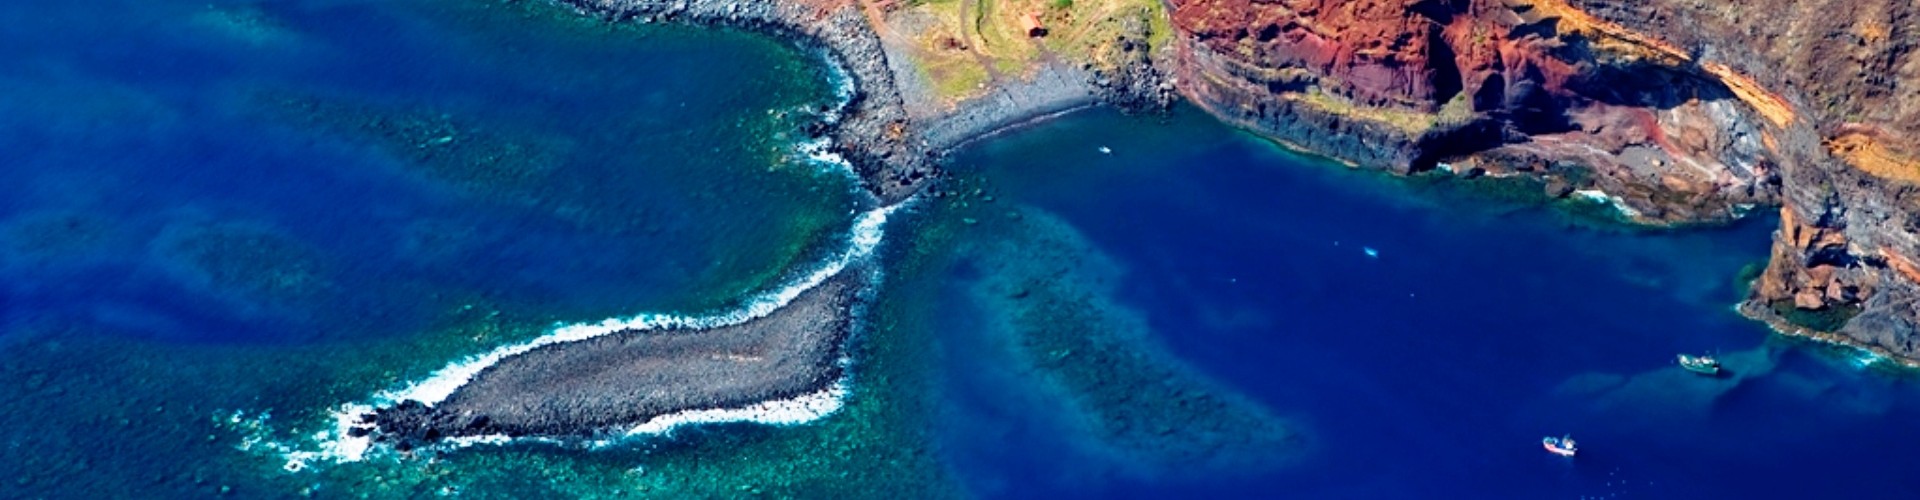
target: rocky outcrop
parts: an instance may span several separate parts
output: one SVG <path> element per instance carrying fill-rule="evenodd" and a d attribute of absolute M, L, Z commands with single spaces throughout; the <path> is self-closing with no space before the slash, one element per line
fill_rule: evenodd
<path fill-rule="evenodd" d="M 1610 27 L 1572 9 L 1546 1 L 1331 1 L 1175 0 L 1174 24 L 1184 33 L 1178 73 L 1182 91 L 1199 104 L 1229 120 L 1269 134 L 1287 145 L 1361 165 L 1413 173 L 1447 163 L 1460 172 L 1529 173 L 1547 178 L 1556 197 L 1578 190 L 1600 190 L 1618 199 L 1640 222 L 1669 224 L 1730 219 L 1777 198 L 1778 163 L 1762 137 L 1763 113 L 1742 104 L 1742 94 L 1682 51 L 1650 38 Z"/>
<path fill-rule="evenodd" d="M 446 438 L 495 435 L 576 438 L 618 432 L 676 412 L 746 407 L 756 403 L 785 399 L 825 390 L 842 378 L 842 347 L 851 328 L 852 306 L 866 273 L 854 268 L 802 293 L 790 303 L 766 316 L 733 325 L 701 329 L 627 330 L 578 341 L 547 345 L 506 358 L 485 368 L 439 403 L 430 405 L 410 400 L 381 408 L 365 416 L 354 432 L 404 451 Z"/>
<path fill-rule="evenodd" d="M 1675 224 L 1726 220 L 1759 205 L 1783 205 L 1772 261 L 1742 309 L 1784 330 L 1862 346 L 1902 359 L 1920 359 L 1920 338 L 1916 338 L 1920 205 L 1913 188 L 1920 179 L 1920 103 L 1911 90 L 1920 82 L 1920 60 L 1911 53 L 1920 40 L 1920 6 L 1897 0 L 1686 2 L 1675 0 L 1173 0 L 1175 24 L 1181 32 L 1178 79 L 1182 93 L 1214 113 L 1294 147 L 1364 166 L 1413 172 L 1448 163 L 1454 171 L 1523 173 L 1545 177 L 1552 196 L 1588 189 L 1606 192 L 1642 223 Z"/>

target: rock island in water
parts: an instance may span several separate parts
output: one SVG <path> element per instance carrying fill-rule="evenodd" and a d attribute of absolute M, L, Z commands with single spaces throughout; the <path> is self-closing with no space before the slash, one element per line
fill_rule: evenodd
<path fill-rule="evenodd" d="M 505 359 L 484 369 L 440 403 L 430 406 L 412 399 L 374 411 L 353 433 L 372 432 L 376 440 L 403 450 L 442 438 L 488 436 L 589 436 L 642 425 L 658 417 L 691 410 L 741 407 L 764 401 L 785 399 L 826 390 L 841 378 L 841 346 L 850 329 L 852 304 L 866 274 L 862 269 L 846 269 L 771 314 L 738 324 L 706 329 L 685 328 L 654 330 L 629 329 L 574 342 L 550 344 Z"/>

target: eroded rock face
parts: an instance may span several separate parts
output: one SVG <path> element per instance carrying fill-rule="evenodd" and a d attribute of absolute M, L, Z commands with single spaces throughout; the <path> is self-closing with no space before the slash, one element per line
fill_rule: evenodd
<path fill-rule="evenodd" d="M 1839 333 L 1830 337 L 1910 359 L 1920 358 L 1916 303 L 1920 278 L 1920 196 L 1913 191 L 1920 178 L 1920 61 L 1920 7 L 1905 0 L 1846 0 L 1715 2 L 1669 0 L 1173 0 L 1175 25 L 1180 31 L 1176 72 L 1181 93 L 1221 116 L 1304 150 L 1367 166 L 1417 172 L 1445 162 L 1455 170 L 1538 175 L 1561 197 L 1576 189 L 1598 189 L 1618 198 L 1641 222 L 1669 224 L 1726 220 L 1761 205 L 1784 205 L 1773 260 L 1744 310 L 1787 329 Z"/>
<path fill-rule="evenodd" d="M 1175 25 L 1190 35 L 1182 48 L 1182 89 L 1203 106 L 1300 148 L 1361 164 L 1418 172 L 1446 161 L 1463 170 L 1529 173 L 1549 177 L 1561 196 L 1575 189 L 1598 189 L 1623 199 L 1643 222 L 1674 223 L 1732 218 L 1755 205 L 1776 201 L 1778 160 L 1768 152 L 1761 131 L 1765 122 L 1723 79 L 1697 65 L 1689 52 L 1549 1 L 1319 1 L 1187 0 L 1176 3 Z"/>

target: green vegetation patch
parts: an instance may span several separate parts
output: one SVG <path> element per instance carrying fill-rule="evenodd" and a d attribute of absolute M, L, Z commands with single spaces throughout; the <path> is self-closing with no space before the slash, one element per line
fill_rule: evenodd
<path fill-rule="evenodd" d="M 1357 118 L 1387 124 L 1401 131 L 1409 137 L 1417 137 L 1432 129 L 1440 119 L 1440 115 L 1409 109 L 1364 105 L 1356 103 L 1346 97 L 1325 93 L 1317 86 L 1307 91 L 1291 94 L 1300 102 L 1322 110 L 1330 114 Z"/>
<path fill-rule="evenodd" d="M 1791 299 L 1779 299 L 1769 302 L 1769 307 L 1776 315 L 1791 324 L 1820 332 L 1836 332 L 1861 311 L 1861 307 L 1848 305 L 1838 306 L 1830 306 L 1815 310 L 1800 309 Z"/>
<path fill-rule="evenodd" d="M 1052 59 L 1073 67 L 1087 62 L 1109 70 L 1140 62 L 1149 51 L 1163 47 L 1171 40 L 1171 21 L 1164 7 L 1156 0 L 937 0 L 909 3 L 911 13 L 895 15 L 911 17 L 916 21 L 896 21 L 891 24 L 917 32 L 915 62 L 928 77 L 939 97 L 956 101 L 979 94 L 982 82 L 991 85 L 995 80 L 1025 78 L 1039 63 Z M 1027 18 L 1037 19 L 1047 33 L 1041 37 L 1030 36 Z"/>

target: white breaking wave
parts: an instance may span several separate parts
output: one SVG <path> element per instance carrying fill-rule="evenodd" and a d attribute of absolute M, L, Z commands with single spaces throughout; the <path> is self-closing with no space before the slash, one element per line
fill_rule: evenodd
<path fill-rule="evenodd" d="M 822 137 L 798 142 L 793 146 L 795 154 L 804 160 L 814 164 L 830 167 L 833 171 L 840 172 L 857 181 L 858 177 L 851 162 L 832 150 L 833 141 L 830 137 L 824 136 Z"/>
<path fill-rule="evenodd" d="M 1573 195 L 1610 206 L 1623 216 L 1630 218 L 1637 218 L 1642 214 L 1627 204 L 1624 199 L 1612 195 L 1596 189 L 1573 190 Z"/>
<path fill-rule="evenodd" d="M 738 408 L 689 410 L 655 417 L 628 430 L 627 437 L 659 435 L 685 425 L 747 421 L 772 425 L 795 425 L 810 422 L 837 411 L 842 405 L 848 391 L 843 380 L 822 390 L 786 399 L 766 401 Z"/>
<path fill-rule="evenodd" d="M 481 371 L 506 358 L 549 345 L 590 339 L 626 330 L 691 329 L 708 329 L 741 324 L 767 315 L 785 306 L 804 292 L 835 276 L 850 264 L 870 256 L 883 238 L 882 228 L 887 218 L 899 205 L 871 210 L 861 215 L 853 226 L 848 250 L 811 272 L 776 289 L 748 299 L 742 307 L 725 313 L 709 316 L 686 316 L 662 313 L 647 313 L 627 318 L 611 318 L 598 323 L 582 323 L 560 326 L 549 333 L 522 343 L 499 347 L 488 353 L 452 364 L 402 389 L 383 392 L 375 396 L 376 402 L 387 403 L 414 400 L 430 405 L 439 403 Z"/>
<path fill-rule="evenodd" d="M 829 387 L 815 392 L 784 399 L 764 401 L 734 408 L 694 409 L 656 416 L 627 430 L 620 435 L 594 440 L 563 441 L 549 438 L 533 437 L 517 438 L 499 434 L 447 438 L 436 445 L 437 449 L 457 449 L 480 445 L 500 445 L 518 442 L 538 442 L 564 446 L 574 445 L 589 449 L 599 449 L 621 445 L 629 440 L 666 434 L 682 426 L 738 422 L 750 422 L 767 425 L 796 425 L 808 423 L 836 412 L 844 405 L 844 400 L 849 390 L 843 378 Z"/>
<path fill-rule="evenodd" d="M 763 317 L 789 304 L 800 295 L 873 255 L 882 241 L 886 219 L 906 202 L 861 212 L 851 227 L 846 251 L 772 289 L 747 299 L 741 307 L 720 314 L 701 316 L 649 313 L 597 322 L 560 325 L 544 335 L 455 362 L 401 388 L 377 392 L 368 402 L 344 404 L 331 410 L 333 427 L 310 436 L 317 446 L 308 450 L 268 439 L 267 413 L 252 416 L 236 411 L 229 422 L 247 435 L 240 445 L 241 450 L 263 451 L 285 458 L 284 470 L 298 472 L 316 463 L 345 463 L 366 460 L 375 450 L 370 436 L 354 437 L 348 432 L 376 408 L 412 399 L 430 405 L 440 403 L 483 370 L 507 358 L 545 346 L 590 339 L 627 330 L 706 329 L 735 325 Z M 839 410 L 849 390 L 844 379 L 824 390 L 785 399 L 760 402 L 736 408 L 690 410 L 658 416 L 629 429 L 623 438 L 662 434 L 682 425 L 729 422 L 751 422 L 775 425 L 793 425 L 812 421 Z M 502 436 L 481 436 L 448 440 L 446 446 L 456 448 L 480 444 L 498 444 L 518 440 Z M 617 444 L 621 438 L 587 442 L 591 448 Z"/>
<path fill-rule="evenodd" d="M 832 85 L 835 98 L 835 104 L 825 118 L 828 124 L 837 124 L 844 116 L 845 110 L 852 102 L 854 96 L 858 90 L 856 81 L 846 67 L 842 65 L 838 57 L 823 49 L 819 56 L 826 62 L 827 78 Z"/>
<path fill-rule="evenodd" d="M 834 101 L 832 105 L 819 114 L 821 121 L 830 126 L 835 127 L 839 126 L 857 90 L 856 82 L 840 63 L 838 58 L 823 50 L 818 56 L 826 63 L 827 79 L 833 86 Z M 832 151 L 833 142 L 831 134 L 824 134 L 820 137 L 796 142 L 793 146 L 793 152 L 802 159 L 824 166 L 829 166 L 853 179 L 857 184 L 860 179 L 854 166 L 843 157 Z M 802 105 L 789 112 L 808 112 L 810 106 Z"/>
<path fill-rule="evenodd" d="M 519 442 L 536 442 L 563 446 L 574 445 L 589 449 L 599 449 L 621 445 L 629 440 L 666 434 L 679 427 L 691 425 L 740 422 L 750 422 L 767 425 L 796 425 L 808 423 L 833 413 L 841 408 L 849 391 L 844 379 L 822 390 L 785 399 L 764 401 L 735 408 L 695 409 L 656 416 L 629 429 L 621 435 L 596 440 L 568 441 L 538 437 L 514 437 L 498 434 L 447 438 L 435 445 L 436 449 L 449 450 L 481 445 L 501 445 Z"/>

